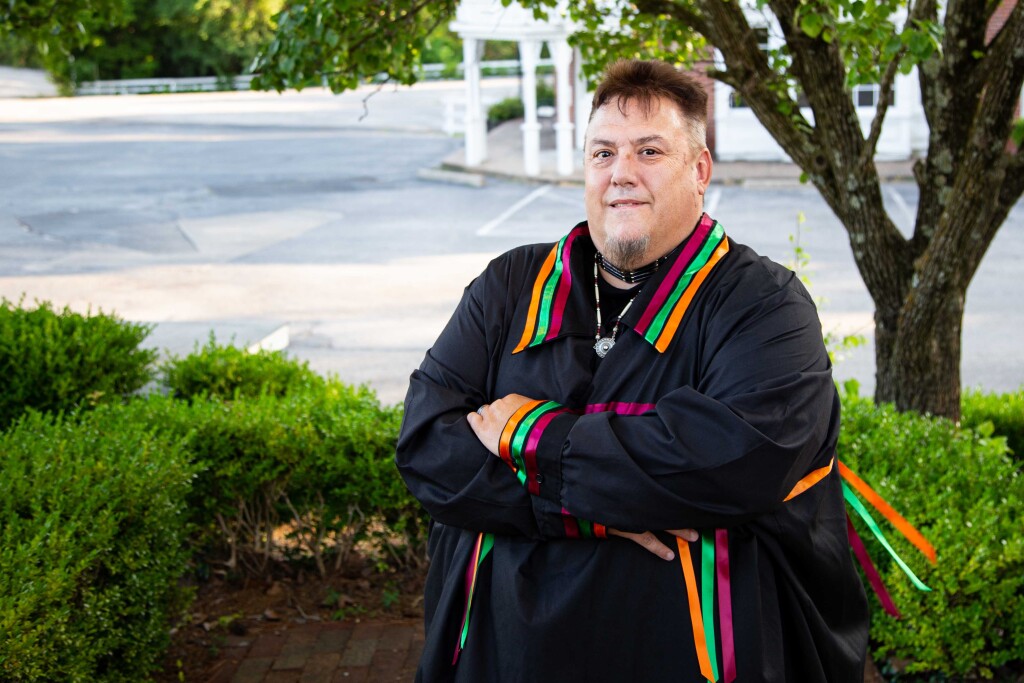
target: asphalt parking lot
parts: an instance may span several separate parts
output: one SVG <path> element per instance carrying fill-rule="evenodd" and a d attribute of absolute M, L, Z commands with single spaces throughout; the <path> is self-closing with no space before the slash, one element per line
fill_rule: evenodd
<path fill-rule="evenodd" d="M 461 141 L 441 133 L 445 102 L 460 95 L 460 83 L 443 83 L 380 91 L 364 103 L 366 91 L 337 96 L 321 91 L 288 94 L 232 93 L 64 99 L 0 99 L 0 296 L 44 300 L 79 309 L 114 311 L 128 319 L 159 324 L 152 343 L 182 354 L 213 331 L 223 341 L 265 341 L 351 382 L 369 382 L 386 402 L 401 401 L 408 376 L 443 325 L 466 284 L 497 254 L 520 243 L 556 240 L 583 216 L 582 189 L 490 179 L 480 188 L 426 181 L 417 175 L 460 147 Z M 826 330 L 872 336 L 872 305 L 852 260 L 845 232 L 812 188 L 761 180 L 738 186 L 714 185 L 706 205 L 733 237 L 782 262 L 791 261 L 799 214 L 805 216 L 798 239 L 810 257 L 810 278 Z M 1024 256 L 1024 210 L 1018 205 L 997 237 L 968 293 L 963 349 L 963 384 L 1008 391 L 1024 384 L 1024 357 L 1016 340 L 1024 330 L 1020 265 Z M 912 183 L 890 183 L 883 190 L 895 221 L 906 230 L 912 225 L 917 191 Z M 869 392 L 873 385 L 873 350 L 869 344 L 839 362 L 836 376 L 858 378 Z M 499 79 L 486 85 L 493 98 L 515 93 L 516 81 Z"/>

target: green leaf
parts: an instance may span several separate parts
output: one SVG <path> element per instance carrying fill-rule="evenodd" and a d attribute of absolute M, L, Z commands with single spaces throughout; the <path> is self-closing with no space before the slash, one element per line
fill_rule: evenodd
<path fill-rule="evenodd" d="M 808 13 L 802 16 L 800 20 L 800 26 L 802 31 L 811 38 L 818 38 L 821 34 L 824 28 L 824 19 L 820 14 Z"/>
<path fill-rule="evenodd" d="M 1015 145 L 1019 147 L 1024 146 L 1024 118 L 1015 120 L 1011 132 L 1011 137 Z"/>

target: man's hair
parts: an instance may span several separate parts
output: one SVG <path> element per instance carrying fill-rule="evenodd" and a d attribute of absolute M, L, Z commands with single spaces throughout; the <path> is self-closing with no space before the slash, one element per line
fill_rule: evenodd
<path fill-rule="evenodd" d="M 646 116 L 661 97 L 676 104 L 686 120 L 690 123 L 688 132 L 695 149 L 703 149 L 706 145 L 707 109 L 707 92 L 693 76 L 678 70 L 666 62 L 655 60 L 645 61 L 632 59 L 616 61 L 607 67 L 606 72 L 593 97 L 591 119 L 599 108 L 616 99 L 621 113 L 629 102 L 636 102 Z"/>

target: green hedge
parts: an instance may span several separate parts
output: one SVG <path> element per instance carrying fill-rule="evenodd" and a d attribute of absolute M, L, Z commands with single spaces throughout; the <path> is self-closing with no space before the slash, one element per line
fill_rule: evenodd
<path fill-rule="evenodd" d="M 157 430 L 170 438 L 183 440 L 185 450 L 198 473 L 188 496 L 188 509 L 196 531 L 197 549 L 236 570 L 262 571 L 270 560 L 308 558 L 324 573 L 330 560 L 341 561 L 360 541 L 371 541 L 374 549 L 400 562 L 413 562 L 422 557 L 425 540 L 425 518 L 418 504 L 409 495 L 392 463 L 401 411 L 381 406 L 372 391 L 330 380 L 281 397 L 269 394 L 228 400 L 197 398 L 188 402 L 157 396 L 134 400 L 122 409 L 126 422 Z M 286 525 L 292 530 L 287 538 L 273 532 Z"/>
<path fill-rule="evenodd" d="M 149 326 L 127 323 L 112 315 L 102 314 L 83 316 L 67 308 L 56 312 L 49 303 L 40 303 L 35 309 L 26 309 L 5 299 L 0 299 L 0 375 L 4 382 L 0 397 L 0 430 L 31 408 L 44 412 L 57 412 L 119 400 L 144 386 L 152 376 L 150 367 L 156 357 L 156 351 L 139 349 L 139 345 L 151 330 Z"/>
<path fill-rule="evenodd" d="M 140 681 L 152 671 L 167 644 L 170 624 L 188 604 L 179 582 L 189 558 L 184 507 L 192 473 L 179 444 L 137 429 L 123 428 L 121 406 L 107 406 L 73 419 L 29 414 L 0 436 L 0 478 L 4 488 L 0 509 L 0 681 Z"/>
<path fill-rule="evenodd" d="M 309 368 L 307 363 L 289 359 L 279 352 L 261 351 L 253 354 L 232 346 L 219 346 L 212 337 L 207 344 L 184 358 L 172 357 L 160 365 L 161 381 L 175 397 L 189 399 L 201 396 L 225 398 L 252 397 L 265 394 L 279 396 L 299 392 L 306 388 L 321 389 L 325 380 Z"/>
<path fill-rule="evenodd" d="M 865 529 L 855 521 L 902 616 L 898 621 L 884 614 L 876 598 L 868 596 L 872 607 L 871 641 L 875 662 L 909 674 L 934 672 L 944 681 L 946 676 L 991 678 L 1002 667 L 1024 665 L 1024 507 L 1024 480 L 1007 454 L 1006 440 L 961 428 L 947 420 L 898 413 L 890 406 L 875 407 L 871 401 L 848 394 L 844 399 L 843 425 L 838 456 L 882 495 L 929 539 L 938 551 L 938 562 L 933 566 L 895 531 L 887 534 L 894 547 L 932 591 L 917 591 Z"/>
<path fill-rule="evenodd" d="M 992 433 L 1005 437 L 1012 453 L 1018 461 L 1024 460 L 1024 388 L 1016 392 L 1001 394 L 986 394 L 976 390 L 965 392 L 962 399 L 962 415 L 961 422 L 965 427 L 989 429 L 982 427 L 986 422 L 991 423 Z"/>

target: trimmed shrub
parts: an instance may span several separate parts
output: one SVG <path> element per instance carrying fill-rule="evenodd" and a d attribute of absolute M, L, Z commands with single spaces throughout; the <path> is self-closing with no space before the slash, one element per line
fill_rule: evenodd
<path fill-rule="evenodd" d="M 307 388 L 317 388 L 323 385 L 324 379 L 308 368 L 308 363 L 288 359 L 281 352 L 261 351 L 253 353 L 231 346 L 218 346 L 212 336 L 207 344 L 184 358 L 173 357 L 160 365 L 163 382 L 176 398 L 191 399 L 202 395 L 227 399 L 265 395 L 280 396 Z"/>
<path fill-rule="evenodd" d="M 332 557 L 337 564 L 361 541 L 370 541 L 377 550 L 401 562 L 414 562 L 421 556 L 425 541 L 425 519 L 417 502 L 407 492 L 392 462 L 400 420 L 400 410 L 381 406 L 372 391 L 331 380 L 282 397 L 269 394 L 226 401 L 199 397 L 188 403 L 158 396 L 132 402 L 124 411 L 134 413 L 130 420 L 142 422 L 173 438 L 182 438 L 198 474 L 189 496 L 189 510 L 197 536 L 197 547 L 211 560 L 224 561 L 229 568 L 260 573 L 271 560 L 309 556 L 323 573 Z M 284 527 L 291 530 L 286 538 L 280 534 Z"/>
<path fill-rule="evenodd" d="M 964 392 L 962 399 L 962 412 L 961 425 L 984 432 L 991 430 L 991 433 L 1005 437 L 1012 454 L 1018 462 L 1024 460 L 1024 388 L 1013 393 L 1001 394 L 986 394 L 976 390 Z M 991 427 L 982 427 L 986 422 L 991 423 Z"/>
<path fill-rule="evenodd" d="M 183 510 L 192 472 L 178 443 L 152 435 L 125 420 L 121 406 L 108 406 L 71 418 L 29 414 L 0 436 L 0 479 L 5 486 L 0 508 L 0 681 L 144 681 L 166 648 L 170 626 L 187 606 L 187 596 L 178 584 L 188 560 L 186 519 Z"/>
<path fill-rule="evenodd" d="M 875 407 L 871 401 L 849 394 L 844 397 L 843 425 L 838 456 L 882 495 L 930 540 L 939 554 L 934 567 L 896 532 L 886 533 L 894 547 L 932 591 L 918 592 L 867 531 L 861 533 L 903 619 L 888 618 L 873 595 L 868 597 L 872 610 L 871 640 L 874 658 L 882 669 L 884 660 L 908 674 L 934 672 L 943 677 L 990 678 L 1003 666 L 1019 667 L 1024 661 L 1024 537 L 1020 534 L 1024 517 L 1024 481 L 1007 455 L 1006 441 L 956 426 L 947 420 L 896 412 L 892 406 Z"/>
<path fill-rule="evenodd" d="M 151 366 L 156 356 L 156 351 L 139 349 L 139 345 L 152 330 L 150 326 L 128 323 L 110 314 L 80 315 L 67 308 L 57 312 L 45 301 L 33 309 L 26 309 L 5 299 L 0 299 L 0 376 L 5 380 L 0 396 L 0 430 L 31 408 L 44 412 L 58 412 L 120 400 L 143 387 L 151 378 Z"/>
<path fill-rule="evenodd" d="M 506 98 L 494 104 L 488 109 L 487 118 L 488 129 L 492 129 L 503 122 L 524 117 L 524 106 L 522 100 L 518 98 Z"/>

